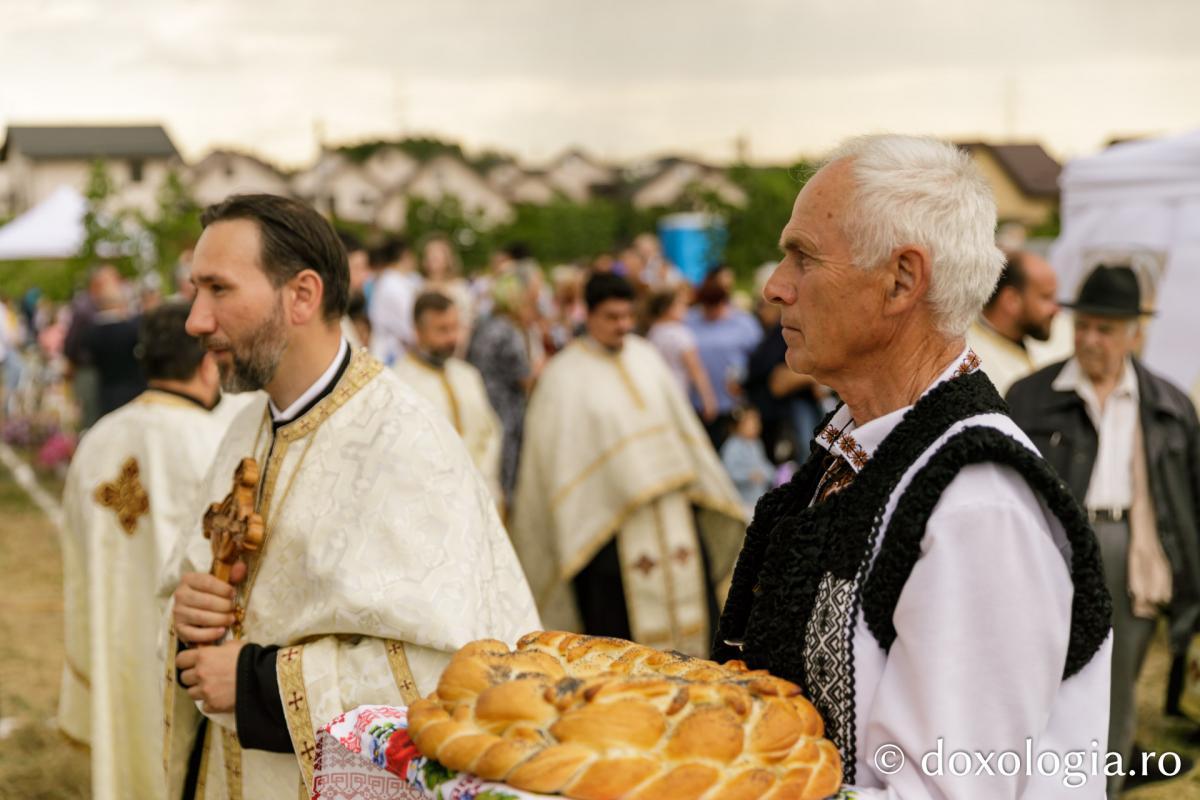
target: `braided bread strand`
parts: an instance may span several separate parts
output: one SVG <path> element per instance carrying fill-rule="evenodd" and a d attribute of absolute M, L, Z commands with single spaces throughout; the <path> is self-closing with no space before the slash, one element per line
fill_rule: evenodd
<path fill-rule="evenodd" d="M 823 737 L 823 721 L 796 685 L 733 661 L 720 665 L 619 640 L 557 632 L 539 632 L 522 637 L 514 652 L 495 639 L 471 643 L 457 653 L 443 674 L 435 694 L 409 707 L 409 731 L 419 751 L 445 766 L 533 792 L 593 800 L 818 800 L 837 792 L 841 778 L 841 759 L 835 747 Z"/>

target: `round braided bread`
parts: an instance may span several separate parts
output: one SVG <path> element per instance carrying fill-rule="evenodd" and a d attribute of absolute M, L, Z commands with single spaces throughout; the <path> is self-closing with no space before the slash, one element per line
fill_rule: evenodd
<path fill-rule="evenodd" d="M 413 704 L 408 711 L 409 732 L 421 753 L 449 767 L 524 790 L 588 800 L 821 800 L 839 791 L 842 769 L 838 751 L 823 735 L 823 721 L 796 685 L 733 660 L 723 665 L 608 638 L 540 631 L 521 638 L 514 652 L 497 640 L 480 640 L 460 649 L 445 670 L 434 695 Z"/>

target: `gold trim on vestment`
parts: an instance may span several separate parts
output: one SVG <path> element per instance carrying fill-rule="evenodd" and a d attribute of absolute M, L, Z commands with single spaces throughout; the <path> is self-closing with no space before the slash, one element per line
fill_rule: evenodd
<path fill-rule="evenodd" d="M 580 346 L 588 353 L 595 357 L 608 361 L 615 367 L 621 380 L 629 394 L 636 408 L 643 411 L 646 407 L 645 400 L 627 370 L 620 356 L 624 350 L 613 352 L 588 337 L 580 342 Z"/>
<path fill-rule="evenodd" d="M 224 770 L 225 770 L 227 796 L 228 800 L 242 800 L 243 794 L 242 771 L 242 752 L 236 732 L 220 727 Z"/>
<path fill-rule="evenodd" d="M 277 677 L 287 725 L 303 781 L 306 786 L 312 785 L 316 747 L 315 732 L 307 699 L 307 690 L 303 675 L 303 646 L 297 645 L 277 651 L 276 658 Z"/>
<path fill-rule="evenodd" d="M 671 548 L 667 546 L 667 536 L 666 531 L 662 529 L 662 511 L 657 499 L 650 504 L 650 511 L 654 516 L 654 538 L 659 546 L 659 562 L 662 569 L 662 580 L 667 586 L 667 625 L 671 626 L 672 636 L 676 636 L 679 629 L 679 616 L 677 612 L 679 601 L 674 583 L 674 577 L 671 573 Z M 698 530 L 693 532 L 697 540 L 701 538 Z M 683 637 L 679 637 L 681 643 Z"/>
<path fill-rule="evenodd" d="M 608 523 L 600 528 L 589 543 L 569 562 L 560 567 L 560 580 L 569 581 L 592 560 L 638 508 L 663 494 L 681 489 L 696 479 L 695 473 L 688 472 L 661 482 L 631 499 L 611 517 Z M 547 598 L 539 598 L 540 605 Z"/>
<path fill-rule="evenodd" d="M 204 800 L 206 792 L 208 765 L 210 754 L 210 748 L 212 741 L 213 729 L 217 723 L 211 722 L 204 729 L 204 738 L 202 743 L 201 754 L 194 800 Z"/>
<path fill-rule="evenodd" d="M 162 753 L 164 774 L 169 774 L 175 702 L 175 691 L 177 687 L 175 677 L 175 663 L 178 647 L 178 641 L 172 623 L 169 627 L 165 663 L 163 744 Z"/>
<path fill-rule="evenodd" d="M 602 467 L 623 448 L 635 441 L 665 432 L 670 432 L 674 427 L 668 423 L 663 423 L 627 435 L 619 439 L 585 467 L 572 479 L 555 491 L 551 499 L 551 508 L 556 509 L 567 497 L 573 491 Z"/>
<path fill-rule="evenodd" d="M 745 509 L 738 504 L 721 499 L 695 490 L 686 492 L 687 498 L 691 504 L 714 512 L 730 518 L 742 524 L 748 523 Z"/>
<path fill-rule="evenodd" d="M 365 350 L 358 350 L 353 354 L 345 372 L 332 391 L 307 413 L 298 419 L 280 427 L 276 433 L 277 437 L 289 442 L 298 440 L 315 430 L 374 378 L 384 370 L 383 365 Z"/>
<path fill-rule="evenodd" d="M 408 662 L 403 642 L 396 640 L 383 640 L 388 662 L 396 685 L 406 706 L 411 704 L 420 698 L 416 683 Z"/>
<path fill-rule="evenodd" d="M 464 432 L 460 406 L 449 379 L 445 368 L 438 369 L 409 352 L 406 357 L 409 361 L 418 367 L 437 376 L 441 383 L 450 407 L 452 425 L 461 437 Z"/>
<path fill-rule="evenodd" d="M 271 520 L 281 509 L 271 509 L 276 486 L 289 445 L 315 431 L 383 370 L 383 365 L 364 349 L 353 351 L 349 364 L 333 390 L 307 413 L 298 419 L 280 427 L 274 434 L 274 446 L 268 445 L 271 455 L 264 471 L 258 494 L 257 507 L 263 519 L 264 537 L 259 550 L 249 567 L 247 579 L 239 589 L 240 607 L 245 613 L 248 609 L 253 589 L 270 541 L 273 528 Z M 302 465 L 303 455 L 295 467 L 279 503 L 282 504 Z M 270 425 L 269 413 L 264 412 L 264 425 Z M 254 456 L 261 463 L 261 459 L 255 451 Z M 313 443 L 311 439 L 303 452 Z"/>
<path fill-rule="evenodd" d="M 198 403 L 171 393 L 157 390 L 151 388 L 146 390 L 132 401 L 134 403 L 180 407 L 207 413 L 212 411 Z"/>

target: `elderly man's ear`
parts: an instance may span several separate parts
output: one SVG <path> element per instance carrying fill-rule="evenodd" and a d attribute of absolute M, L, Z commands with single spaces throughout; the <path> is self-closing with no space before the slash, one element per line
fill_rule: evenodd
<path fill-rule="evenodd" d="M 927 250 L 923 247 L 912 245 L 897 249 L 884 267 L 886 275 L 886 294 L 883 311 L 885 315 L 906 314 L 924 299 L 929 289 L 931 273 L 931 259 Z"/>

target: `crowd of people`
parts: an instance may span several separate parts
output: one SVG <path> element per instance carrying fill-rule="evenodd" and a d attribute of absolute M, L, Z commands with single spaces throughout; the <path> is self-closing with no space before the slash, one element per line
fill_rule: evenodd
<path fill-rule="evenodd" d="M 804 687 L 842 755 L 845 783 L 864 797 L 1054 797 L 1058 779 L 883 772 L 870 755 L 887 744 L 918 755 L 945 737 L 978 752 L 1107 745 L 1127 768 L 1137 762 L 1135 685 L 1158 618 L 1168 619 L 1174 664 L 1165 711 L 1180 714 L 1185 652 L 1200 615 L 1200 430 L 1191 400 L 1137 360 L 1146 309 L 1139 275 L 1127 264 L 1098 265 L 1070 303 L 1060 295 L 1053 268 L 1034 251 L 997 249 L 991 192 L 961 152 L 935 140 L 872 136 L 849 142 L 803 188 L 781 236 L 782 261 L 762 267 L 742 290 L 729 266 L 715 266 L 697 287 L 685 282 L 649 233 L 609 255 L 545 271 L 519 243 L 496 253 L 481 274 L 465 276 L 450 237 L 361 243 L 294 199 L 237 195 L 205 212 L 203 233 L 171 298 L 102 266 L 66 309 L 34 304 L 2 320 L 7 402 L 21 403 L 31 359 L 55 364 L 77 399 L 83 437 L 64 496 L 68 655 L 60 726 L 93 747 L 94 796 L 196 796 L 200 785 L 256 797 L 291 796 L 312 778 L 313 727 L 359 703 L 405 703 L 432 690 L 449 653 L 476 638 L 512 639 L 543 624 L 767 669 Z M 230 544 L 234 477 L 255 459 L 254 508 L 267 535 L 239 557 Z M 138 608 L 139 647 L 118 649 L 96 623 Z M 1166 776 L 1146 771 L 1093 775 L 1093 797 Z M 168 723 L 165 778 L 159 736 L 115 734 L 118 717 Z M 150 651 L 160 615 L 171 615 L 170 640 L 157 658 Z M 233 552 L 223 579 L 208 566 Z M 166 702 L 153 676 L 166 669 Z"/>

